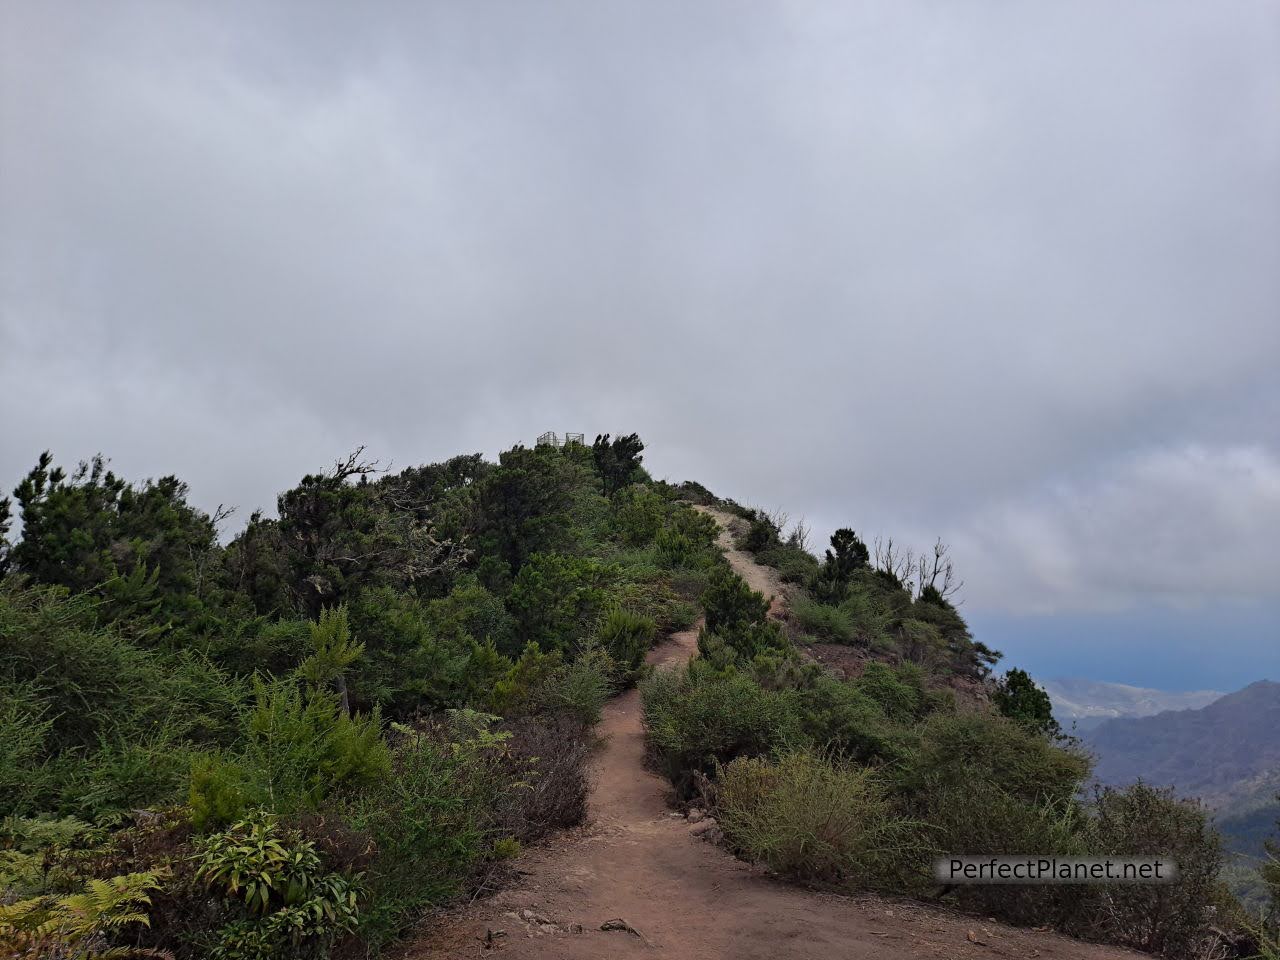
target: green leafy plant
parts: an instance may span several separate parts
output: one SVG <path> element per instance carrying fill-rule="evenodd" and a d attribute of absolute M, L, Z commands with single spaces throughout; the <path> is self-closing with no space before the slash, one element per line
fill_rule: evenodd
<path fill-rule="evenodd" d="M 348 877 L 325 869 L 314 843 L 281 826 L 276 817 L 260 812 L 198 842 L 196 880 L 240 907 L 240 915 L 219 929 L 213 937 L 210 954 L 218 958 L 279 956 L 282 951 L 315 953 L 356 928 L 359 918 L 360 876 Z"/>

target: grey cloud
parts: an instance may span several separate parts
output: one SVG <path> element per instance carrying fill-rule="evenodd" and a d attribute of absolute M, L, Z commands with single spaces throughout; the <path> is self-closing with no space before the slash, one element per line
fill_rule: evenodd
<path fill-rule="evenodd" d="M 837 525 L 956 539 L 974 603 L 1001 604 L 1013 581 L 1065 608 L 1145 602 L 1185 588 L 1186 570 L 1171 558 L 1153 560 L 1140 580 L 1095 576 L 1097 561 L 1158 540 L 1159 516 L 1124 506 L 1148 498 L 1198 518 L 1184 541 L 1205 549 L 1204 592 L 1277 591 L 1247 574 L 1277 554 L 1221 503 L 1267 496 L 1228 480 L 1244 452 L 1275 469 L 1280 340 L 1280 12 L 1263 4 L 567 4 L 119 4 L 5 4 L 0 14 L 0 370 L 7 402 L 0 472 L 12 484 L 46 445 L 68 461 L 102 450 L 129 476 L 179 472 L 203 504 L 269 505 L 278 489 L 358 443 L 400 464 L 530 440 L 543 429 L 639 430 L 655 470 L 808 516 L 823 533 Z"/>

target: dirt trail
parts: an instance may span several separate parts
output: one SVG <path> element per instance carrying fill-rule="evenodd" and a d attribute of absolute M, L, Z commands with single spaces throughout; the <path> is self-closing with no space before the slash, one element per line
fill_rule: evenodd
<path fill-rule="evenodd" d="M 676 960 L 807 958 L 890 960 L 906 957 L 947 958 L 1028 957 L 1094 960 L 1139 956 L 1126 951 L 1091 945 L 1045 933 L 1016 929 L 908 902 L 817 893 L 778 882 L 694 835 L 700 829 L 666 807 L 667 784 L 643 766 L 644 742 L 639 693 L 632 689 L 608 704 L 599 731 L 605 743 L 595 758 L 588 826 L 520 856 L 521 882 L 432 924 L 401 956 L 415 960 L 492 956 L 519 958 L 672 958 Z M 728 532 L 731 516 L 708 510 L 722 525 L 720 543 L 733 567 L 755 589 L 775 597 L 775 610 L 783 595 L 772 572 L 733 547 Z M 696 653 L 696 629 L 676 634 L 651 652 L 650 663 L 680 664 Z M 635 931 L 599 929 L 614 918 L 623 920 Z"/>

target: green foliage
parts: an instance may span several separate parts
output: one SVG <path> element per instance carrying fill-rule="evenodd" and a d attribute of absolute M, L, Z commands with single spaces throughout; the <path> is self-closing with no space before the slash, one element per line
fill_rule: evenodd
<path fill-rule="evenodd" d="M 601 478 L 606 493 L 611 494 L 642 476 L 641 465 L 644 446 L 638 435 L 633 433 L 611 441 L 609 434 L 597 436 L 592 446 L 592 457 L 596 472 Z"/>
<path fill-rule="evenodd" d="M 852 620 L 848 613 L 839 607 L 815 602 L 803 597 L 794 601 L 791 606 L 791 613 L 802 630 L 826 642 L 841 643 L 849 643 L 855 638 L 855 628 Z"/>
<path fill-rule="evenodd" d="M 332 686 L 337 690 L 343 714 L 350 712 L 346 681 L 346 670 L 361 657 L 365 648 L 363 643 L 352 642 L 346 605 L 333 608 L 324 608 L 310 629 L 311 653 L 299 666 L 297 674 L 316 690 L 324 690 Z"/>
<path fill-rule="evenodd" d="M 929 694 L 925 687 L 923 671 L 913 664 L 905 663 L 895 667 L 880 661 L 871 661 L 866 664 L 863 671 L 853 685 L 877 703 L 888 719 L 900 723 L 909 723 L 923 718 L 933 705 Z"/>
<path fill-rule="evenodd" d="M 1096 795 L 1086 842 L 1091 855 L 1101 857 L 1163 857 L 1178 865 L 1178 882 L 1166 884 L 1121 884 L 1086 888 L 1075 926 L 1079 933 L 1166 957 L 1196 957 L 1207 926 L 1219 921 L 1212 906 L 1217 899 L 1218 876 L 1223 863 L 1220 838 L 1211 827 L 1207 810 L 1194 803 L 1178 800 L 1170 790 L 1160 790 L 1140 783 L 1123 790 L 1103 789 Z"/>
<path fill-rule="evenodd" d="M 615 496 L 613 524 L 623 542 L 632 546 L 645 546 L 652 543 L 663 526 L 667 511 L 667 500 L 647 486 L 637 485 L 622 489 Z"/>
<path fill-rule="evenodd" d="M 367 902 L 360 920 L 359 936 L 375 950 L 395 937 L 407 923 L 419 918 L 428 907 L 443 905 L 455 896 L 491 847 L 489 818 L 505 787 L 495 764 L 504 749 L 503 741 L 487 733 L 487 726 L 481 723 L 478 737 L 441 737 L 429 731 L 406 731 L 396 748 L 389 773 L 373 788 L 348 796 L 340 809 L 352 828 L 369 837 L 377 853 L 366 875 Z"/>
<path fill-rule="evenodd" d="M 716 813 L 729 845 L 749 860 L 759 862 L 784 875 L 807 881 L 850 883 L 866 888 L 888 888 L 900 877 L 905 866 L 922 857 L 918 825 L 895 815 L 891 796 L 872 770 L 807 751 L 787 751 L 775 760 L 742 757 L 721 769 L 716 791 Z"/>
<path fill-rule="evenodd" d="M 11 552 L 16 568 L 38 582 L 84 592 L 123 575 L 152 576 L 156 602 L 166 616 L 189 612 L 208 588 L 215 547 L 214 520 L 186 503 L 187 486 L 172 476 L 134 486 L 112 473 L 101 456 L 80 464 L 70 475 L 56 465 L 47 451 L 14 491 L 23 519 L 23 537 Z"/>
<path fill-rule="evenodd" d="M 219 928 L 210 939 L 209 956 L 223 960 L 278 957 L 286 952 L 295 956 L 323 956 L 336 938 L 355 929 L 359 915 L 360 876 L 350 877 L 326 870 L 314 843 L 281 826 L 275 817 L 258 813 L 198 842 L 196 879 L 225 900 L 235 904 L 234 918 Z"/>
<path fill-rule="evenodd" d="M 652 646 L 657 626 L 651 618 L 638 615 L 620 607 L 613 607 L 603 619 L 597 631 L 597 637 L 612 659 L 623 683 L 629 685 L 639 677 L 647 653 Z"/>
<path fill-rule="evenodd" d="M 696 774 L 710 775 L 717 766 L 741 756 L 759 756 L 779 746 L 807 743 L 790 692 L 765 690 L 748 675 L 734 671 L 720 671 L 696 659 L 683 671 L 660 670 L 641 683 L 645 726 L 650 747 L 658 765 L 682 793 L 687 794 L 692 788 Z"/>
<path fill-rule="evenodd" d="M 237 751 L 199 757 L 192 770 L 189 801 L 193 820 L 199 827 L 226 823 L 241 817 L 245 811 L 260 807 L 285 815 L 315 809 L 332 793 L 378 783 L 389 767 L 389 752 L 381 737 L 379 712 L 366 716 L 344 714 L 335 695 L 314 691 L 305 696 L 294 683 L 286 681 L 269 684 L 258 680 L 255 685 L 255 703 L 243 714 L 243 738 Z"/>
<path fill-rule="evenodd" d="M 1047 692 L 1038 686 L 1025 671 L 1013 667 L 998 682 L 992 695 L 992 701 L 1001 714 L 1014 720 L 1041 734 L 1055 736 L 1060 734 L 1060 729 L 1053 717 L 1051 700 Z"/>
<path fill-rule="evenodd" d="M 741 577 L 729 571 L 724 571 L 712 580 L 701 599 L 705 610 L 707 632 L 716 633 L 726 633 L 736 629 L 763 622 L 769 610 L 769 600 L 760 593 L 753 591 Z"/>
<path fill-rule="evenodd" d="M 8 573 L 10 567 L 12 544 L 9 538 L 9 534 L 12 522 L 12 501 L 6 497 L 0 497 L 0 580 Z"/>
<path fill-rule="evenodd" d="M 136 873 L 86 881 L 81 892 L 53 897 L 47 896 L 0 905 L 0 945 L 17 957 L 73 957 L 79 960 L 106 960 L 110 958 L 135 956 L 139 953 L 124 946 L 112 946 L 111 942 L 132 925 L 149 925 L 147 910 L 151 903 L 151 893 L 159 888 L 161 877 L 154 873 Z"/>
<path fill-rule="evenodd" d="M 536 643 L 547 650 L 566 650 L 589 636 L 610 600 L 609 588 L 617 581 L 617 571 L 608 565 L 589 559 L 557 554 L 534 554 L 521 569 L 514 582 L 506 604 L 516 623 L 518 633 L 527 641 Z"/>
<path fill-rule="evenodd" d="M 564 547 L 575 495 L 587 481 L 587 469 L 570 455 L 551 447 L 526 448 L 518 446 L 501 454 L 499 465 L 478 484 L 478 514 L 474 526 L 484 553 L 506 563 L 509 570 L 518 570 L 533 553 Z"/>
<path fill-rule="evenodd" d="M 616 664 L 606 650 L 595 644 L 588 644 L 568 663 L 561 666 L 545 684 L 537 699 L 546 707 L 557 712 L 562 712 L 583 725 L 590 726 L 599 722 L 603 707 L 614 690 L 614 677 L 617 671 Z"/>

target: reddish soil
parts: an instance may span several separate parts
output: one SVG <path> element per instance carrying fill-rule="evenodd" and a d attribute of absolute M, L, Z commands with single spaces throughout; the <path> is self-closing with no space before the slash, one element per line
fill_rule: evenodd
<path fill-rule="evenodd" d="M 1083 943 L 1046 932 L 1016 929 L 912 902 L 866 896 L 850 897 L 815 892 L 779 882 L 698 837 L 707 824 L 693 824 L 669 809 L 667 783 L 644 768 L 644 740 L 639 693 L 631 689 L 607 706 L 599 731 L 604 742 L 595 759 L 588 825 L 542 847 L 526 851 L 516 862 L 521 877 L 516 884 L 430 924 L 403 952 L 403 958 L 578 958 L 582 960 L 637 957 L 689 960 L 709 958 L 859 958 L 865 960 L 1010 957 L 1097 960 L 1139 956 L 1122 950 Z M 733 567 L 755 588 L 779 599 L 784 596 L 771 572 L 734 548 L 724 532 L 720 542 Z M 676 634 L 651 653 L 650 663 L 680 664 L 696 653 L 696 629 Z M 724 526 L 730 519 L 712 511 Z"/>

